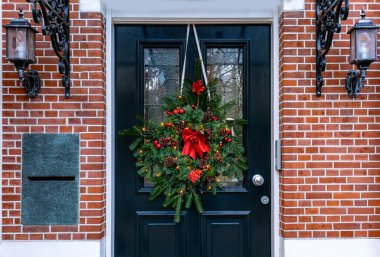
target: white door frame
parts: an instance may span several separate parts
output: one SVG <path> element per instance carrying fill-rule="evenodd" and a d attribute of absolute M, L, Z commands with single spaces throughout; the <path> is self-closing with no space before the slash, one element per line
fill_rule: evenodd
<path fill-rule="evenodd" d="M 219 18 L 196 18 L 194 19 L 186 18 L 118 18 L 112 17 L 112 12 L 107 10 L 106 15 L 106 20 L 112 22 L 108 22 L 106 27 L 107 35 L 106 56 L 107 54 L 107 67 L 106 71 L 107 81 L 106 89 L 107 123 L 106 162 L 107 171 L 106 174 L 106 185 L 107 189 L 106 196 L 106 224 L 105 257 L 113 257 L 114 219 L 114 174 L 115 152 L 114 143 L 115 139 L 114 124 L 114 85 L 114 42 L 113 38 L 114 24 L 186 24 L 190 23 L 197 24 L 271 24 L 272 32 L 272 61 L 272 75 L 271 104 L 272 104 L 271 117 L 272 122 L 271 127 L 271 169 L 272 173 L 271 180 L 271 210 L 272 217 L 271 228 L 272 238 L 271 242 L 272 250 L 272 257 L 280 257 L 280 252 L 281 244 L 279 232 L 279 173 L 275 169 L 275 149 L 274 145 L 275 141 L 279 139 L 279 35 L 278 27 L 279 18 L 277 12 L 273 13 L 273 17 L 263 18 L 265 17 L 255 18 L 229 18 L 225 19 Z"/>

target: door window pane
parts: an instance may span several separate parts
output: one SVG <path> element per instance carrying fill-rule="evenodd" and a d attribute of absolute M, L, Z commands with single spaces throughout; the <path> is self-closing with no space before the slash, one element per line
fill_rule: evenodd
<path fill-rule="evenodd" d="M 222 97 L 222 103 L 226 103 L 230 101 L 235 101 L 235 105 L 231 109 L 227 110 L 227 114 L 226 117 L 232 119 L 243 118 L 243 88 L 244 84 L 243 73 L 244 67 L 243 52 L 243 48 L 207 48 L 207 69 L 208 77 L 212 79 L 220 79 L 217 87 L 217 91 Z M 219 177 L 225 190 L 232 190 L 238 188 L 243 188 L 236 178 Z M 241 127 L 238 132 L 234 127 L 235 131 L 239 133 L 241 143 L 243 139 Z"/>
<path fill-rule="evenodd" d="M 179 92 L 180 68 L 180 48 L 144 48 L 144 113 L 145 119 L 149 119 L 153 121 L 161 122 L 163 119 L 163 109 L 162 111 L 163 102 L 162 98 L 166 95 L 173 95 Z M 144 187 L 151 187 L 152 183 L 149 179 L 145 178 L 144 181 Z"/>
<path fill-rule="evenodd" d="M 234 119 L 243 117 L 243 52 L 243 48 L 207 48 L 207 70 L 209 78 L 216 78 L 220 80 L 217 89 L 218 93 L 222 96 L 223 103 L 234 100 L 237 104 L 227 112 L 227 118 L 232 118 Z"/>
<path fill-rule="evenodd" d="M 162 108 L 163 102 L 162 100 L 163 96 L 176 94 L 179 90 L 180 70 L 180 48 L 144 48 L 144 113 L 145 119 L 148 119 L 159 122 L 163 120 L 163 112 Z"/>

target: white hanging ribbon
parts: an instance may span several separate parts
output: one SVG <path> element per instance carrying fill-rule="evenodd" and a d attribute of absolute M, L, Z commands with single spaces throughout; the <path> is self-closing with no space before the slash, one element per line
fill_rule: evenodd
<path fill-rule="evenodd" d="M 197 31 L 195 26 L 193 23 L 193 29 L 197 46 L 199 57 L 201 64 L 202 72 L 204 79 L 208 95 L 208 99 L 210 100 L 210 92 L 207 86 L 208 84 L 208 82 L 206 70 L 205 68 L 203 59 L 201 51 L 200 44 L 198 37 Z"/>
<path fill-rule="evenodd" d="M 196 42 L 199 58 L 201 63 L 202 73 L 206 87 L 208 95 L 208 99 L 210 100 L 210 92 L 207 86 L 208 84 L 207 74 L 206 71 L 204 63 L 200 46 L 200 44 L 197 32 L 196 27 L 193 23 L 192 25 L 194 34 Z M 186 44 L 185 49 L 185 53 L 183 66 L 181 80 L 181 84 L 180 93 L 182 96 L 184 80 L 186 65 L 186 60 L 187 52 L 189 37 L 190 28 L 190 24 L 188 24 L 187 29 Z"/>
<path fill-rule="evenodd" d="M 185 75 L 186 66 L 187 52 L 189 37 L 190 28 L 190 24 L 188 24 L 187 27 L 187 34 L 186 39 L 185 52 L 183 66 L 181 77 L 181 82 L 180 93 L 182 96 L 183 91 L 183 87 Z"/>

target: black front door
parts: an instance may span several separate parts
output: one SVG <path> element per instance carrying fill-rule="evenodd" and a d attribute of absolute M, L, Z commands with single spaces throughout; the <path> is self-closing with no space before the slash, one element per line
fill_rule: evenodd
<path fill-rule="evenodd" d="M 203 194 L 204 213 L 200 214 L 193 210 L 187 210 L 183 213 L 180 224 L 173 223 L 173 211 L 163 208 L 161 199 L 153 202 L 149 200 L 150 182 L 144 181 L 137 176 L 134 158 L 128 148 L 133 139 L 116 136 L 115 181 L 115 257 L 271 257 L 271 202 L 267 203 L 265 197 L 270 199 L 271 185 L 271 68 L 270 60 L 271 30 L 270 25 L 217 25 L 213 26 L 199 25 L 197 29 L 204 60 L 209 77 L 216 77 L 220 79 L 219 92 L 225 100 L 235 99 L 239 104 L 230 110 L 230 118 L 243 117 L 250 123 L 243 130 L 242 140 L 245 145 L 250 165 L 243 183 L 239 183 L 234 179 L 224 179 L 224 189 L 215 196 L 208 194 Z M 186 26 L 130 25 L 116 25 L 115 30 L 115 74 L 116 88 L 115 93 L 116 131 L 136 125 L 138 114 L 158 121 L 162 119 L 161 100 L 162 96 L 179 91 L 186 36 Z M 194 65 L 198 55 L 193 33 L 191 33 L 188 47 L 186 75 L 190 77 L 194 74 Z M 258 186 L 253 184 L 252 177 L 258 173 L 264 178 L 264 185 Z"/>

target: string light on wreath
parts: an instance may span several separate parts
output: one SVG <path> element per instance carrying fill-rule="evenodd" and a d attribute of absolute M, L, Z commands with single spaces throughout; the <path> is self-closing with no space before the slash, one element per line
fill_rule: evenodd
<path fill-rule="evenodd" d="M 203 192 L 211 192 L 215 194 L 222 186 L 219 176 L 242 179 L 242 173 L 248 167 L 244 155 L 244 150 L 237 137 L 231 130 L 231 121 L 226 122 L 224 108 L 219 101 L 209 101 L 206 93 L 207 88 L 212 91 L 211 98 L 220 99 L 213 87 L 217 86 L 218 81 L 210 81 L 207 87 L 197 82 L 197 87 L 206 89 L 193 92 L 191 82 L 186 83 L 182 97 L 173 96 L 163 99 L 166 104 L 165 108 L 167 114 L 161 124 L 150 127 L 142 126 L 140 133 L 144 129 L 149 130 L 150 134 L 136 133 L 145 140 L 137 139 L 138 144 L 133 143 L 131 148 L 135 153 L 138 163 L 139 174 L 144 177 L 149 177 L 152 170 L 160 170 L 152 179 L 153 187 L 151 198 L 156 200 L 162 193 L 165 197 L 165 206 L 175 208 L 175 221 L 180 222 L 180 213 L 183 208 L 190 208 L 193 204 L 199 212 L 203 211 L 201 196 Z M 192 103 L 199 100 L 199 104 L 194 108 Z M 172 189 L 165 193 L 165 192 L 168 187 Z M 150 120 L 147 124 L 153 124 Z"/>
<path fill-rule="evenodd" d="M 181 84 L 181 91 L 179 95 L 163 97 L 164 104 L 163 108 L 166 114 L 162 122 L 157 124 L 149 120 L 144 121 L 145 126 L 134 126 L 133 128 L 124 130 L 119 134 L 137 136 L 137 139 L 129 147 L 134 153 L 139 176 L 151 179 L 153 187 L 150 199 L 155 200 L 161 196 L 165 198 L 163 205 L 175 210 L 174 222 L 180 222 L 181 212 L 185 208 L 190 208 L 194 206 L 198 212 L 203 213 L 202 194 L 206 192 L 217 193 L 223 186 L 219 177 L 234 178 L 243 181 L 243 172 L 248 168 L 244 149 L 231 127 L 247 123 L 243 120 L 226 121 L 225 112 L 237 103 L 230 103 L 222 104 L 221 98 L 217 93 L 218 80 L 216 79 L 204 84 L 199 77 L 194 81 L 182 79 Z M 152 171 L 160 171 L 158 176 L 152 176 Z M 202 74 L 206 82 L 205 72 L 198 72 L 195 74 Z M 150 133 L 143 133 L 143 128 L 147 129 Z M 195 67 L 201 68 L 202 64 Z"/>

